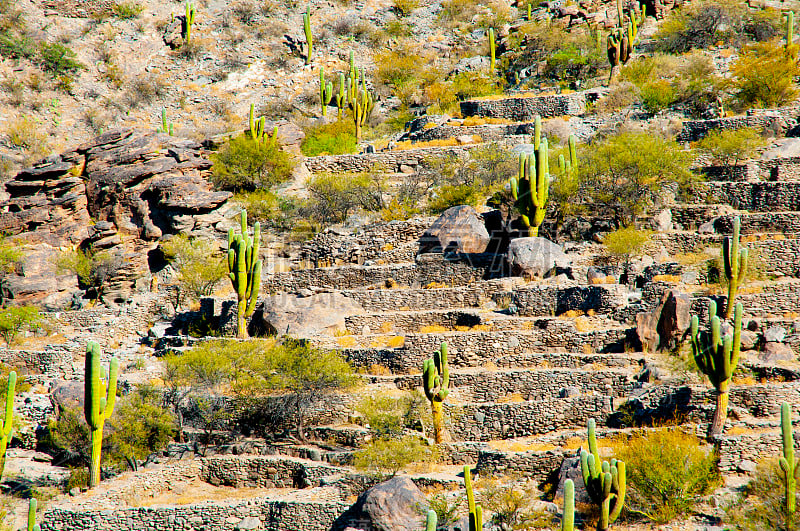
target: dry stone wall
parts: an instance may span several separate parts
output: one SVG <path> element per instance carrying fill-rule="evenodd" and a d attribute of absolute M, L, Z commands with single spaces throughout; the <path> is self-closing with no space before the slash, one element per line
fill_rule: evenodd
<path fill-rule="evenodd" d="M 584 115 L 586 108 L 586 93 L 579 92 L 574 94 L 494 99 L 470 100 L 460 103 L 461 115 L 466 116 L 478 116 L 498 118 L 503 118 L 518 122 L 527 121 L 532 121 L 537 115 L 546 118 L 561 116 L 575 116 Z"/>
<path fill-rule="evenodd" d="M 747 128 L 752 128 L 760 131 L 768 128 L 777 132 L 784 132 L 797 122 L 798 109 L 795 107 L 783 109 L 774 109 L 768 114 L 756 114 L 705 120 L 688 120 L 683 122 L 683 127 L 677 138 L 681 142 L 692 142 L 700 139 L 713 130 L 733 130 Z"/>
<path fill-rule="evenodd" d="M 800 210 L 800 182 L 707 182 L 694 186 L 693 191 L 695 200 L 699 202 L 722 202 L 730 205 L 737 209 L 761 212 L 788 211 Z"/>
<path fill-rule="evenodd" d="M 307 169 L 312 173 L 327 172 L 368 172 L 373 171 L 391 173 L 410 173 L 416 171 L 428 158 L 445 156 L 458 157 L 465 157 L 467 152 L 476 146 L 460 146 L 421 148 L 405 150 L 397 150 L 366 154 L 336 155 L 324 155 L 306 158 L 304 162 Z"/>
<path fill-rule="evenodd" d="M 730 474 L 744 471 L 741 465 L 746 461 L 757 463 L 765 459 L 776 458 L 782 455 L 782 438 L 780 432 L 768 433 L 725 435 L 718 436 L 715 441 L 717 445 L 719 456 L 719 461 L 718 465 L 721 472 Z M 800 431 L 796 425 L 793 435 L 795 451 L 800 450 Z"/>

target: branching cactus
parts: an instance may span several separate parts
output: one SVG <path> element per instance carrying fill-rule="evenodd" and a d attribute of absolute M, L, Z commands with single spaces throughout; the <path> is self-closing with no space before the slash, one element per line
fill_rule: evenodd
<path fill-rule="evenodd" d="M 305 64 L 307 65 L 311 63 L 311 61 L 313 50 L 313 37 L 311 29 L 310 20 L 310 11 L 308 7 L 307 8 L 306 13 L 303 14 L 303 23 L 304 31 L 307 43 L 306 51 Z"/>
<path fill-rule="evenodd" d="M 512 178 L 510 183 L 512 196 L 515 201 L 515 205 L 521 215 L 522 221 L 530 230 L 531 236 L 538 236 L 538 230 L 545 217 L 549 193 L 549 179 L 548 144 L 546 139 L 541 139 L 535 154 L 520 155 L 518 177 Z"/>
<path fill-rule="evenodd" d="M 574 482 L 570 479 L 566 479 L 564 487 L 564 508 L 561 523 L 561 531 L 573 531 L 574 527 Z"/>
<path fill-rule="evenodd" d="M 13 431 L 13 412 L 17 375 L 15 371 L 10 371 L 8 378 L 5 399 L 5 413 L 0 430 L 0 478 L 2 478 L 6 457 L 8 444 L 11 439 Z"/>
<path fill-rule="evenodd" d="M 341 119 L 343 110 L 347 103 L 347 98 L 345 86 L 345 77 L 343 73 L 339 73 L 339 89 L 338 93 L 335 97 L 336 104 L 337 108 L 337 119 Z"/>
<path fill-rule="evenodd" d="M 472 484 L 471 471 L 469 465 L 464 465 L 464 477 L 468 503 L 469 523 L 469 531 L 481 531 L 483 527 L 482 507 L 476 503 Z"/>
<path fill-rule="evenodd" d="M 443 403 L 450 391 L 449 386 L 449 370 L 447 356 L 447 345 L 443 341 L 439 351 L 435 352 L 433 357 L 423 361 L 423 372 L 422 377 L 425 396 L 431 402 L 435 443 L 442 443 L 450 438 L 444 425 L 443 410 Z"/>
<path fill-rule="evenodd" d="M 244 208 L 241 212 L 241 234 L 235 234 L 232 228 L 228 233 L 228 250 L 227 254 L 229 275 L 234 290 L 237 296 L 237 338 L 247 338 L 246 318 L 251 316 L 254 312 L 260 287 L 262 267 L 262 261 L 258 258 L 260 243 L 260 223 L 255 222 L 252 239 L 248 234 L 247 225 L 247 212 Z"/>
<path fill-rule="evenodd" d="M 428 510 L 426 518 L 426 531 L 436 531 L 438 522 L 437 515 L 436 511 L 432 510 Z"/>
<path fill-rule="evenodd" d="M 100 471 L 101 453 L 104 423 L 114 412 L 119 364 L 115 357 L 110 360 L 108 372 L 102 371 L 100 363 L 100 346 L 96 342 L 90 341 L 87 345 L 85 368 L 85 386 L 84 409 L 85 417 L 90 429 L 90 437 L 91 453 L 89 486 L 93 487 L 98 485 L 100 481 Z"/>
<path fill-rule="evenodd" d="M 495 36 L 493 28 L 489 28 L 488 33 L 489 44 L 490 52 L 490 73 L 493 75 L 495 71 L 496 63 L 496 53 Z"/>
<path fill-rule="evenodd" d="M 721 319 L 716 315 L 717 311 L 716 303 L 710 301 L 709 306 L 710 330 L 706 331 L 699 331 L 699 320 L 697 316 L 692 317 L 690 332 L 690 338 L 695 362 L 702 372 L 707 375 L 717 392 L 715 413 L 708 433 L 709 437 L 722 433 L 727 416 L 729 389 L 732 376 L 738 363 L 740 352 L 741 328 L 743 308 L 740 303 L 736 305 L 734 314 L 733 335 L 727 334 L 723 337 L 721 330 Z"/>
<path fill-rule="evenodd" d="M 158 133 L 163 133 L 171 135 L 169 136 L 174 136 L 174 131 L 173 124 L 167 120 L 167 113 L 166 108 L 162 108 L 161 119 L 161 126 L 157 130 Z"/>
<path fill-rule="evenodd" d="M 324 69 L 322 66 L 320 69 L 320 97 L 322 109 L 322 116 L 326 116 L 327 108 L 331 101 L 333 97 L 333 84 L 329 81 L 326 85 L 324 73 Z"/>
<path fill-rule="evenodd" d="M 40 531 L 40 527 L 39 524 L 36 524 L 37 500 L 36 498 L 29 498 L 29 505 L 27 523 L 27 531 Z"/>
<path fill-rule="evenodd" d="M 362 74 L 361 83 L 361 89 L 359 90 L 357 81 L 354 83 L 355 87 L 354 95 L 351 104 L 352 113 L 355 126 L 357 140 L 361 140 L 362 131 L 362 127 L 366 124 L 371 113 L 374 107 L 374 101 L 373 97 L 367 90 L 365 81 Z"/>
<path fill-rule="evenodd" d="M 194 22 L 196 10 L 193 2 L 187 2 L 185 6 L 184 33 L 184 40 L 186 45 L 190 44 L 192 26 Z"/>
<path fill-rule="evenodd" d="M 791 58 L 796 59 L 798 54 L 798 45 L 794 44 L 794 30 L 793 26 L 794 18 L 794 14 L 791 10 L 783 14 L 783 16 L 786 20 L 787 25 L 785 39 L 786 37 L 785 51 Z"/>
<path fill-rule="evenodd" d="M 600 507 L 600 518 L 598 522 L 598 530 L 605 531 L 619 516 L 624 505 L 626 490 L 626 473 L 624 461 L 614 459 L 610 462 L 601 460 L 598 451 L 596 439 L 594 419 L 589 419 L 588 424 L 588 441 L 589 451 L 581 450 L 580 459 L 582 476 L 587 492 L 594 503 Z"/>
<path fill-rule="evenodd" d="M 783 455 L 779 460 L 780 467 L 784 475 L 785 491 L 785 505 L 787 517 L 793 515 L 796 510 L 796 484 L 798 479 L 800 479 L 800 469 L 795 461 L 794 450 L 794 441 L 790 407 L 788 403 L 784 402 L 781 406 L 781 423 Z"/>
<path fill-rule="evenodd" d="M 733 219 L 733 237 L 726 236 L 723 242 L 723 260 L 725 276 L 728 282 L 728 295 L 724 317 L 729 320 L 733 312 L 735 300 L 739 285 L 744 281 L 746 274 L 748 259 L 748 249 L 740 246 L 740 219 L 738 216 Z"/>

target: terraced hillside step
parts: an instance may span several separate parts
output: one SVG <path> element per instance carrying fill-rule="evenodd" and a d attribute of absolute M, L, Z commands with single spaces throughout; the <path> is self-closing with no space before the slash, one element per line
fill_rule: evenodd
<path fill-rule="evenodd" d="M 723 166 L 708 166 L 699 169 L 707 179 L 717 181 L 734 181 L 738 182 L 747 181 L 766 181 L 789 182 L 800 181 L 800 157 L 780 157 L 750 161 L 742 164 Z"/>
<path fill-rule="evenodd" d="M 422 334 L 408 334 L 404 336 L 347 336 L 329 339 L 317 338 L 311 341 L 321 348 L 339 348 L 354 365 L 361 367 L 383 366 L 395 373 L 419 372 L 423 360 L 439 349 L 442 342 L 447 342 L 449 351 L 449 362 L 452 367 L 477 367 L 496 363 L 499 359 L 508 364 L 526 363 L 534 352 L 545 353 L 560 348 L 570 352 L 584 352 L 588 354 L 599 352 L 624 352 L 626 344 L 635 343 L 635 329 L 608 322 L 601 329 L 578 331 L 573 321 L 554 319 L 540 319 L 533 330 L 489 332 L 453 332 Z"/>
<path fill-rule="evenodd" d="M 450 371 L 450 385 L 452 389 L 448 399 L 454 402 L 495 402 L 510 399 L 537 400 L 559 398 L 586 393 L 596 393 L 617 397 L 625 396 L 634 389 L 641 387 L 641 383 L 634 380 L 631 370 L 611 369 L 591 369 L 587 371 L 572 369 L 461 369 Z M 409 390 L 419 388 L 422 384 L 420 375 L 391 377 L 398 388 Z M 390 379 L 390 377 L 374 377 L 376 381 Z"/>
<path fill-rule="evenodd" d="M 779 420 L 772 420 L 750 428 L 738 428 L 730 429 L 715 438 L 718 450 L 719 460 L 718 466 L 722 473 L 731 473 L 744 472 L 743 467 L 747 466 L 746 461 L 757 463 L 767 459 L 773 459 L 782 455 L 782 438 Z M 795 409 L 793 434 L 795 452 L 800 451 L 800 424 Z"/>
<path fill-rule="evenodd" d="M 425 147 L 402 150 L 393 150 L 367 154 L 326 155 L 304 158 L 304 164 L 311 173 L 326 172 L 373 172 L 396 173 L 413 173 L 426 164 L 426 160 L 447 156 L 462 158 L 466 152 L 480 146 L 477 144 L 469 145 L 441 147 Z"/>
<path fill-rule="evenodd" d="M 262 289 L 267 292 L 290 292 L 317 287 L 340 290 L 374 287 L 386 287 L 387 282 L 393 285 L 415 287 L 425 286 L 434 283 L 442 283 L 449 286 L 461 286 L 482 280 L 503 276 L 503 256 L 490 253 L 468 255 L 428 253 L 417 256 L 415 263 L 367 266 L 347 265 L 336 267 L 305 269 L 267 274 L 262 281 Z"/>
<path fill-rule="evenodd" d="M 713 230 L 723 235 L 732 233 L 732 219 L 738 215 L 741 219 L 741 234 L 780 233 L 792 237 L 800 233 L 800 211 L 750 212 L 734 212 L 733 208 L 728 205 L 679 205 L 671 207 L 673 222 L 678 223 L 684 230 L 696 230 L 703 224 L 709 221 L 713 221 Z"/>
<path fill-rule="evenodd" d="M 585 91 L 568 94 L 538 96 L 532 95 L 523 95 L 512 97 L 495 97 L 463 101 L 460 104 L 461 116 L 477 116 L 508 119 L 515 122 L 530 121 L 534 120 L 536 116 L 547 118 L 559 116 L 577 116 L 585 114 L 587 100 L 596 97 L 592 92 Z"/>
<path fill-rule="evenodd" d="M 790 320 L 794 321 L 800 314 L 800 279 L 791 278 L 775 281 L 759 281 L 749 282 L 740 288 L 736 300 L 742 303 L 744 308 L 743 320 L 757 319 L 757 324 L 762 319 L 766 318 Z M 695 296 L 692 302 L 692 312 L 697 313 L 705 312 L 707 307 L 707 297 Z"/>
<path fill-rule="evenodd" d="M 534 134 L 534 121 L 524 121 L 514 123 L 498 124 L 462 125 L 447 123 L 408 133 L 407 138 L 413 142 L 423 142 L 455 138 L 466 135 L 477 137 L 484 142 L 490 142 L 502 140 L 509 140 L 509 137 L 517 136 L 520 143 L 530 141 L 522 136 Z"/>
<path fill-rule="evenodd" d="M 717 203 L 729 205 L 735 209 L 756 212 L 796 211 L 800 206 L 800 181 L 790 182 L 712 182 L 699 183 L 692 188 L 693 200 L 699 203 L 713 201 Z"/>

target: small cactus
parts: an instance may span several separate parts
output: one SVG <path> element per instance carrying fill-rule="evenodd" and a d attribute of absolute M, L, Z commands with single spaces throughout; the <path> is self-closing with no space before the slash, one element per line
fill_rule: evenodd
<path fill-rule="evenodd" d="M 784 475 L 785 493 L 785 505 L 787 517 L 793 515 L 796 510 L 796 484 L 798 479 L 800 479 L 800 467 L 797 466 L 794 455 L 794 441 L 790 407 L 788 403 L 784 402 L 781 406 L 781 423 L 783 456 L 779 460 L 780 467 Z"/>
<path fill-rule="evenodd" d="M 324 67 L 320 67 L 320 97 L 322 109 L 322 116 L 326 116 L 327 108 L 331 101 L 333 97 L 333 84 L 330 82 L 325 83 Z"/>
<path fill-rule="evenodd" d="M 436 531 L 437 527 L 437 513 L 433 510 L 428 510 L 426 518 L 426 531 Z"/>
<path fill-rule="evenodd" d="M 341 119 L 342 115 L 342 111 L 347 104 L 347 100 L 345 84 L 345 77 L 343 73 L 339 73 L 339 89 L 338 93 L 335 97 L 336 104 L 337 108 L 337 119 Z"/>
<path fill-rule="evenodd" d="M 734 315 L 733 335 L 721 336 L 721 322 L 717 314 L 717 307 L 715 302 L 711 301 L 709 307 L 710 331 L 699 331 L 699 320 L 696 315 L 692 317 L 690 331 L 690 339 L 695 362 L 702 372 L 707 375 L 711 383 L 717 391 L 716 408 L 712 422 L 709 428 L 709 437 L 722 433 L 727 416 L 729 386 L 734 372 L 738 363 L 740 352 L 741 328 L 743 308 L 741 304 L 737 304 Z"/>
<path fill-rule="evenodd" d="M 738 216 L 733 219 L 733 236 L 724 238 L 722 251 L 725 276 L 728 282 L 728 295 L 724 317 L 725 319 L 729 319 L 732 315 L 735 304 L 735 300 L 739 285 L 744 281 L 746 274 L 748 259 L 748 248 L 740 248 L 740 219 Z"/>
<path fill-rule="evenodd" d="M 13 428 L 13 410 L 17 375 L 15 371 L 11 371 L 8 376 L 6 393 L 5 398 L 5 415 L 0 426 L 0 478 L 2 478 L 6 457 L 8 444 L 12 438 Z"/>
<path fill-rule="evenodd" d="M 303 15 L 303 26 L 307 44 L 306 51 L 305 63 L 306 65 L 310 64 L 313 52 L 313 37 L 311 29 L 310 20 L 310 11 L 308 6 L 306 11 Z"/>
<path fill-rule="evenodd" d="M 158 133 L 163 133 L 171 135 L 169 136 L 174 136 L 174 131 L 173 124 L 167 120 L 167 113 L 166 108 L 162 108 L 161 119 L 161 126 L 157 130 Z"/>
<path fill-rule="evenodd" d="M 435 443 L 442 443 L 448 439 L 443 417 L 443 403 L 449 393 L 449 368 L 447 358 L 447 344 L 443 342 L 439 350 L 430 358 L 424 361 L 422 377 L 425 396 L 431 402 Z"/>
<path fill-rule="evenodd" d="M 564 508 L 561 523 L 561 531 L 574 531 L 574 482 L 570 479 L 566 479 L 564 487 Z"/>
<path fill-rule="evenodd" d="M 464 477 L 468 503 L 469 523 L 469 531 L 481 531 L 483 527 L 482 507 L 475 502 L 474 490 L 472 485 L 471 470 L 469 465 L 464 465 Z"/>
<path fill-rule="evenodd" d="M 36 498 L 29 498 L 29 504 L 27 522 L 27 531 L 40 531 L 40 527 L 39 524 L 36 524 L 37 500 Z"/>
<path fill-rule="evenodd" d="M 193 2 L 187 2 L 185 6 L 184 31 L 184 39 L 186 46 L 191 42 L 191 36 L 192 26 L 194 22 L 196 10 Z"/>
<path fill-rule="evenodd" d="M 116 396 L 117 381 L 119 366 L 118 360 L 114 357 L 110 360 L 108 372 L 101 374 L 100 358 L 101 354 L 99 344 L 91 340 L 87 345 L 85 365 L 85 389 L 84 408 L 85 418 L 90 428 L 90 439 L 91 453 L 89 487 L 95 487 L 100 483 L 102 441 L 104 424 L 114 411 Z"/>
<path fill-rule="evenodd" d="M 791 10 L 783 14 L 783 16 L 787 21 L 785 40 L 786 38 L 785 51 L 793 60 L 797 58 L 799 46 L 794 43 L 794 30 L 793 26 L 794 18 L 794 14 Z"/>
<path fill-rule="evenodd" d="M 237 295 L 237 338 L 247 338 L 246 318 L 252 315 L 255 309 L 261 280 L 262 262 L 258 257 L 260 242 L 260 223 L 255 222 L 252 239 L 248 234 L 247 225 L 247 212 L 244 208 L 241 212 L 241 234 L 234 234 L 233 228 L 228 231 L 228 245 L 227 258 L 229 275 L 233 288 Z"/>
<path fill-rule="evenodd" d="M 624 505 L 626 490 L 626 469 L 623 461 L 614 459 L 610 462 L 601 460 L 598 451 L 595 432 L 595 420 L 591 418 L 588 422 L 588 441 L 589 451 L 581 450 L 580 459 L 582 476 L 589 497 L 600 507 L 600 518 L 598 522 L 598 531 L 606 531 L 619 516 Z"/>

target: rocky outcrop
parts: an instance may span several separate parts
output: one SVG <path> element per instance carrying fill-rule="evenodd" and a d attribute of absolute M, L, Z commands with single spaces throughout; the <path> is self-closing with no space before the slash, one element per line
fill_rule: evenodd
<path fill-rule="evenodd" d="M 426 230 L 420 240 L 419 253 L 440 251 L 466 253 L 484 253 L 490 240 L 489 234 L 481 217 L 473 207 L 465 205 L 450 207 Z"/>
<path fill-rule="evenodd" d="M 73 276 L 60 274 L 55 265 L 55 258 L 61 250 L 78 247 L 107 253 L 110 261 L 120 265 L 105 277 L 104 296 L 110 301 L 126 301 L 138 280 L 148 274 L 147 255 L 162 235 L 180 233 L 211 233 L 215 224 L 224 220 L 218 209 L 232 196 L 229 192 L 214 192 L 206 178 L 211 163 L 200 145 L 192 141 L 146 131 L 126 129 L 109 132 L 70 151 L 45 159 L 34 166 L 23 170 L 4 185 L 5 199 L 0 205 L 0 230 L 27 247 L 21 270 L 8 280 L 5 295 L 19 303 L 37 303 L 52 307 L 62 307 L 68 303 L 77 285 Z"/>
<path fill-rule="evenodd" d="M 564 253 L 561 246 L 544 238 L 536 237 L 515 238 L 509 243 L 507 258 L 512 274 L 516 276 L 535 277 L 542 277 L 556 267 L 566 267 L 570 265 L 571 261 L 570 257 Z"/>

